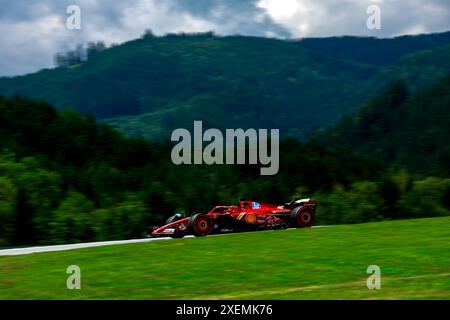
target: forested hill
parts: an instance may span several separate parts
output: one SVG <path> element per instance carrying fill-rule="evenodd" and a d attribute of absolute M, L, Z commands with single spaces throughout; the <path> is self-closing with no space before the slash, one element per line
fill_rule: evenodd
<path fill-rule="evenodd" d="M 259 166 L 251 165 L 227 166 L 176 166 L 170 162 L 171 145 L 154 144 L 142 139 L 129 138 L 105 125 L 97 124 L 95 120 L 72 111 L 58 112 L 48 104 L 21 99 L 0 99 L 0 222 L 0 245 L 51 244 L 142 237 L 149 224 L 158 224 L 176 210 L 186 210 L 187 214 L 205 211 L 218 204 L 232 204 L 243 196 L 256 200 L 278 203 L 300 196 L 313 197 L 320 203 L 317 224 L 353 223 L 395 218 L 440 216 L 449 214 L 450 179 L 440 178 L 445 172 L 431 171 L 435 177 L 415 177 L 415 171 L 405 171 L 401 164 L 411 164 L 416 159 L 432 171 L 440 156 L 448 171 L 448 111 L 448 80 L 409 99 L 403 84 L 397 84 L 385 95 L 368 104 L 362 117 L 368 126 L 359 126 L 359 119 L 350 129 L 351 135 L 342 139 L 356 139 L 351 141 L 357 150 L 380 157 L 377 153 L 385 142 L 388 152 L 396 142 L 406 150 L 396 168 L 389 169 L 368 158 L 336 147 L 345 145 L 336 135 L 328 147 L 316 142 L 300 143 L 295 140 L 283 140 L 280 145 L 280 172 L 274 176 L 260 176 Z M 382 112 L 393 114 L 386 117 L 387 125 L 379 117 Z M 380 137 L 380 128 L 385 128 L 386 138 Z M 373 139 L 365 149 L 363 139 Z M 411 116 L 404 115 L 411 110 Z"/>
<path fill-rule="evenodd" d="M 217 37 L 207 33 L 192 35 L 170 35 L 162 37 L 147 36 L 91 55 L 87 62 L 40 72 L 25 76 L 0 79 L 0 94 L 11 96 L 15 94 L 46 100 L 59 108 L 70 107 L 104 120 L 130 134 L 144 136 L 151 139 L 164 140 L 170 138 L 171 129 L 182 127 L 191 127 L 194 120 L 203 120 L 205 127 L 230 128 L 279 128 L 284 136 L 306 137 L 316 128 L 333 123 L 371 96 L 375 96 L 386 83 L 399 77 L 417 83 L 417 87 L 428 85 L 449 71 L 450 49 L 444 44 L 449 43 L 449 33 L 375 40 L 368 38 L 332 38 L 309 41 L 285 41 L 273 39 L 239 36 Z M 350 53 L 347 41 L 355 42 Z M 435 59 L 435 50 L 439 50 L 439 59 Z"/>
<path fill-rule="evenodd" d="M 392 84 L 385 93 L 369 101 L 360 107 L 353 115 L 345 117 L 340 123 L 331 129 L 320 134 L 319 140 L 335 146 L 362 153 L 394 166 L 405 168 L 417 174 L 450 177 L 450 75 L 437 83 L 417 93 L 411 94 L 403 81 L 399 81 Z"/>
<path fill-rule="evenodd" d="M 301 46 L 326 55 L 346 60 L 358 61 L 363 63 L 372 65 L 385 66 L 393 63 L 397 60 L 406 55 L 422 50 L 431 49 L 446 43 L 450 43 L 450 32 L 443 32 L 445 33 L 411 36 L 402 36 L 394 38 L 387 38 L 381 39 L 377 38 L 348 36 L 327 38 L 305 38 L 300 43 Z"/>
<path fill-rule="evenodd" d="M 90 117 L 83 116 L 73 111 L 57 111 L 48 104 L 21 99 L 7 99 L 0 97 L 0 245 L 59 243 L 142 237 L 151 223 L 159 224 L 176 210 L 185 210 L 189 214 L 196 212 L 204 212 L 218 204 L 233 204 L 241 197 L 248 196 L 261 201 L 278 202 L 290 199 L 298 192 L 304 195 L 321 190 L 330 190 L 334 184 L 349 186 L 359 179 L 370 179 L 382 172 L 382 167 L 369 159 L 311 144 L 304 144 L 290 140 L 282 141 L 280 147 L 280 173 L 274 177 L 260 176 L 259 166 L 251 165 L 227 166 L 176 166 L 170 161 L 171 145 L 154 144 L 142 139 L 127 137 L 106 125 L 98 124 Z"/>

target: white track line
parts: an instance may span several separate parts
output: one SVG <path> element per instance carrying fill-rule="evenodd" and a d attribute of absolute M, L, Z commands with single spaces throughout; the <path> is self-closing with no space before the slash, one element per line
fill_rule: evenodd
<path fill-rule="evenodd" d="M 119 245 L 126 244 L 143 243 L 155 241 L 174 240 L 169 237 L 163 237 L 161 238 L 149 238 L 141 239 L 125 240 L 113 241 L 93 242 L 87 243 L 69 244 L 61 245 L 45 246 L 41 246 L 22 248 L 8 249 L 0 250 L 0 256 L 24 255 L 28 254 L 49 252 L 64 251 L 71 250 L 104 246 Z M 214 235 L 212 236 L 217 236 L 230 235 L 235 233 L 227 233 L 223 234 Z M 314 228 L 330 227 L 328 226 L 314 226 Z M 195 237 L 191 235 L 184 238 L 191 238 Z M 296 230 L 296 228 L 289 228 L 288 230 Z M 268 231 L 275 231 L 273 230 L 265 230 Z"/>
<path fill-rule="evenodd" d="M 27 254 L 47 252 L 62 251 L 103 246 L 118 245 L 125 244 L 142 243 L 155 241 L 172 240 L 172 238 L 168 237 L 161 238 L 151 238 L 141 239 L 127 240 L 113 241 L 95 242 L 85 243 L 71 244 L 48 246 L 43 246 L 23 248 L 10 249 L 0 250 L 0 256 L 21 255 Z M 194 237 L 192 236 L 186 236 L 189 237 Z"/>

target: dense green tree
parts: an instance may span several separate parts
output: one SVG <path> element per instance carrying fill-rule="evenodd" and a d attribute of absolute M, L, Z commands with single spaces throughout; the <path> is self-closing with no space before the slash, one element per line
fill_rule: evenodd
<path fill-rule="evenodd" d="M 424 217 L 445 216 L 450 214 L 450 208 L 447 197 L 448 197 L 450 190 L 450 179 L 444 179 L 433 177 L 428 177 L 422 180 L 415 181 L 411 190 L 402 197 L 399 202 L 402 211 L 414 217 Z"/>
<path fill-rule="evenodd" d="M 401 81 L 392 83 L 385 93 L 362 105 L 359 110 L 328 130 L 318 134 L 318 141 L 338 147 L 362 153 L 392 166 L 409 170 L 419 175 L 441 176 L 450 177 L 450 154 L 449 150 L 450 124 L 450 114 L 448 110 L 450 103 L 450 77 L 447 77 L 418 93 L 408 96 L 405 84 Z"/>
<path fill-rule="evenodd" d="M 355 182 L 348 190 L 343 187 L 338 185 L 330 193 L 321 193 L 316 195 L 315 199 L 320 205 L 321 213 L 318 217 L 318 223 L 334 224 L 345 223 L 357 223 L 381 220 L 382 217 L 380 211 L 382 199 L 379 195 L 379 190 L 378 186 L 375 182 L 365 181 Z"/>
<path fill-rule="evenodd" d="M 17 201 L 17 195 L 18 191 L 16 187 L 11 180 L 5 177 L 0 177 L 0 238 L 0 246 L 5 245 L 11 243 L 13 239 L 13 235 L 15 231 L 15 205 Z"/>
<path fill-rule="evenodd" d="M 51 230 L 51 241 L 54 243 L 73 243 L 92 240 L 94 237 L 94 232 L 91 221 L 91 213 L 94 209 L 93 203 L 82 194 L 75 192 L 69 192 L 66 198 L 61 203 L 58 208 L 54 211 L 54 215 L 50 223 L 49 227 Z"/>

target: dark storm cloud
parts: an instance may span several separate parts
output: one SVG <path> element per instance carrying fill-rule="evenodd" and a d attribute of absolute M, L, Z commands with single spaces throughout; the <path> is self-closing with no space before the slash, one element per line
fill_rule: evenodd
<path fill-rule="evenodd" d="M 302 37 L 342 35 L 347 34 L 386 37 L 404 34 L 413 34 L 445 31 L 450 29 L 450 0 L 320 0 L 139 0 L 114 1 L 110 0 L 0 0 L 0 75 L 13 75 L 36 71 L 41 68 L 51 66 L 53 53 L 75 47 L 76 43 L 98 40 L 120 43 L 137 37 L 146 29 L 151 29 L 159 35 L 171 32 L 184 31 L 188 32 L 213 30 L 219 34 L 236 34 L 298 38 Z M 73 4 L 80 6 L 82 13 L 82 30 L 68 30 L 65 24 L 67 16 L 66 11 L 67 7 Z M 366 10 L 371 3 L 380 6 L 382 17 L 382 28 L 378 30 L 369 30 L 366 26 L 367 15 Z"/>

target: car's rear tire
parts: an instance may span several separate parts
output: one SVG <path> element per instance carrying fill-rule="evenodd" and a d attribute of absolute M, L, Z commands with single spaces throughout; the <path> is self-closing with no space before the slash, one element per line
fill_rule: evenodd
<path fill-rule="evenodd" d="M 206 236 L 210 234 L 213 228 L 213 227 L 212 223 L 210 219 L 207 215 L 199 213 L 200 214 L 194 214 L 194 215 L 190 217 L 188 224 L 189 229 L 189 233 L 190 233 L 197 237 Z"/>
<path fill-rule="evenodd" d="M 294 227 L 301 228 L 308 228 L 312 226 L 314 222 L 315 218 L 315 212 L 312 210 L 308 208 L 302 207 L 297 207 L 292 210 L 290 216 L 291 223 Z"/>

